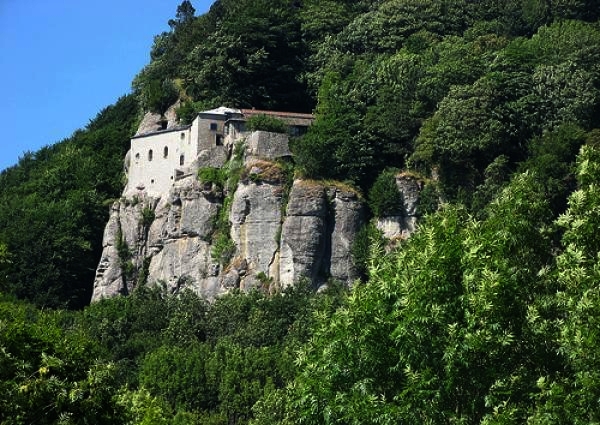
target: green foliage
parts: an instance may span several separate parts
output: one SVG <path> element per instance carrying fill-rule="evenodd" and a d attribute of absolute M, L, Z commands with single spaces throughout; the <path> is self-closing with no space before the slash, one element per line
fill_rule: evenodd
<path fill-rule="evenodd" d="M 428 181 L 424 186 L 419 195 L 418 213 L 423 216 L 434 213 L 439 209 L 441 202 L 440 194 L 437 186 L 434 182 Z"/>
<path fill-rule="evenodd" d="M 151 425 L 155 424 L 162 425 L 166 425 L 170 423 L 171 415 L 168 405 L 161 397 L 153 396 L 145 388 L 141 388 L 135 391 L 124 390 L 119 393 L 117 397 L 117 403 L 126 413 L 122 419 L 126 424 L 135 425 Z"/>
<path fill-rule="evenodd" d="M 200 169 L 198 174 L 201 181 L 210 182 L 225 189 L 226 195 L 216 217 L 215 227 L 212 236 L 212 247 L 211 256 L 223 266 L 227 265 L 230 261 L 235 253 L 235 244 L 231 238 L 230 231 L 231 224 L 229 220 L 229 214 L 233 200 L 234 194 L 243 171 L 243 159 L 241 155 L 243 145 L 238 144 L 234 155 L 223 168 L 204 167 Z"/>
<path fill-rule="evenodd" d="M 403 200 L 402 195 L 398 189 L 396 182 L 396 177 L 398 170 L 389 169 L 384 171 L 378 176 L 369 192 L 368 199 L 369 206 L 376 217 L 395 216 L 400 215 L 402 210 Z"/>
<path fill-rule="evenodd" d="M 577 163 L 577 180 L 580 188 L 570 195 L 567 212 L 559 218 L 558 223 L 565 231 L 562 239 L 563 251 L 557 258 L 557 272 L 556 277 L 559 287 L 554 297 L 560 313 L 548 324 L 556 326 L 559 350 L 566 364 L 560 374 L 541 378 L 538 384 L 540 391 L 539 403 L 533 417 L 536 423 L 541 423 L 546 417 L 554 417 L 574 422 L 593 422 L 599 419 L 599 411 L 596 404 L 600 391 L 598 368 L 598 326 L 600 322 L 600 295 L 597 284 L 598 274 L 598 254 L 600 246 L 595 228 L 598 223 L 599 200 L 597 183 L 600 176 L 599 170 L 600 158 L 597 147 L 585 145 L 581 150 Z"/>
<path fill-rule="evenodd" d="M 11 264 L 5 276 L 5 290 L 40 306 L 80 308 L 90 301 L 95 268 L 102 250 L 102 236 L 108 213 L 105 201 L 117 198 L 122 190 L 122 162 L 129 145 L 129 139 L 137 119 L 138 105 L 132 96 L 120 98 L 113 106 L 105 108 L 84 130 L 78 130 L 68 139 L 33 153 L 26 153 L 15 166 L 0 172 L 0 238 L 10 253 Z"/>
<path fill-rule="evenodd" d="M 216 237 L 213 237 L 213 241 L 211 253 L 212 258 L 217 261 L 223 266 L 228 265 L 232 258 L 235 253 L 236 246 L 229 234 L 221 230 L 216 233 Z"/>
<path fill-rule="evenodd" d="M 322 294 L 312 294 L 309 282 L 271 295 L 231 293 L 209 303 L 188 291 L 169 296 L 164 288 L 147 288 L 148 259 L 137 277 L 123 236 L 116 239 L 126 288 L 139 284 L 128 296 L 104 300 L 75 313 L 47 308 L 83 308 L 90 298 L 91 284 L 101 249 L 107 202 L 121 194 L 122 161 L 140 114 L 136 97 L 125 96 L 68 139 L 23 156 L 17 165 L 0 173 L 0 299 L 0 423 L 205 423 L 256 424 L 388 423 L 594 423 L 600 421 L 599 306 L 599 216 L 600 38 L 597 0 L 504 1 L 324 0 L 287 1 L 219 0 L 206 15 L 196 17 L 190 1 L 181 2 L 167 32 L 155 36 L 150 62 L 132 82 L 142 106 L 163 113 L 178 97 L 185 101 L 177 113 L 188 123 L 200 109 L 223 105 L 309 112 L 316 105 L 317 120 L 306 136 L 292 143 L 297 169 L 305 177 L 338 179 L 371 190 L 369 199 L 375 215 L 392 214 L 400 201 L 388 170 L 414 168 L 431 177 L 421 194 L 419 213 L 429 215 L 415 235 L 386 254 L 372 225 L 362 229 L 353 245 L 354 264 L 368 279 L 349 294 L 334 284 Z M 224 170 L 202 169 L 198 178 L 221 189 L 224 196 L 212 236 L 216 259 L 225 265 L 233 253 L 228 212 L 243 169 L 243 147 L 240 143 Z M 247 177 L 258 182 L 275 175 L 289 186 L 293 171 L 287 163 Z M 140 226 L 150 227 L 152 210 L 141 206 Z M 44 310 L 14 300 L 14 296 L 33 302 Z"/>
<path fill-rule="evenodd" d="M 194 18 L 195 10 L 193 6 L 189 0 L 185 0 L 177 7 L 176 14 L 176 19 L 169 20 L 168 24 L 172 29 L 177 30 L 179 27 L 191 24 Z"/>
<path fill-rule="evenodd" d="M 202 102 L 196 102 L 189 101 L 181 103 L 181 106 L 176 109 L 176 113 L 177 117 L 182 124 L 190 124 L 195 119 L 199 112 L 205 109 L 208 109 L 206 105 Z"/>
<path fill-rule="evenodd" d="M 0 421 L 10 424 L 76 422 L 108 424 L 117 423 L 224 423 L 247 423 L 252 415 L 252 406 L 265 392 L 280 389 L 295 375 L 293 350 L 308 339 L 314 312 L 327 311 L 340 303 L 344 293 L 314 294 L 308 286 L 298 285 L 275 295 L 231 293 L 209 304 L 188 290 L 169 298 L 162 288 L 138 288 L 128 296 L 103 300 L 78 312 L 42 311 L 28 305 L 0 296 L 0 386 L 4 396 L 0 402 Z"/>
<path fill-rule="evenodd" d="M 226 171 L 221 168 L 211 167 L 203 167 L 198 170 L 198 178 L 201 183 L 214 185 L 218 188 L 222 190 L 225 185 L 227 178 Z"/>
<path fill-rule="evenodd" d="M 382 247 L 383 237 L 382 232 L 372 223 L 368 223 L 359 230 L 352 244 L 351 250 L 353 262 L 359 275 L 367 278 L 369 269 L 375 259 L 375 254 L 378 253 L 378 247 Z"/>
<path fill-rule="evenodd" d="M 163 115 L 167 110 L 179 97 L 179 92 L 174 82 L 168 79 L 162 80 L 152 80 L 144 84 L 140 90 L 140 100 L 145 109 Z"/>
<path fill-rule="evenodd" d="M 190 411 L 197 411 L 213 409 L 218 405 L 216 382 L 211 382 L 213 377 L 207 375 L 207 371 L 211 357 L 211 349 L 209 345 L 196 343 L 184 347 L 164 345 L 146 355 L 142 362 L 139 373 L 140 385 L 149 390 L 151 394 L 159 395 L 167 402 L 177 410 Z"/>
<path fill-rule="evenodd" d="M 140 224 L 145 228 L 149 228 L 153 222 L 155 218 L 155 212 L 153 208 L 146 206 L 142 209 Z"/>
<path fill-rule="evenodd" d="M 263 131 L 279 133 L 287 133 L 287 124 L 283 121 L 277 118 L 263 114 L 259 114 L 251 117 L 246 121 L 246 126 L 248 130 L 253 131 Z"/>
<path fill-rule="evenodd" d="M 368 81 L 369 76 L 360 73 L 368 65 L 362 61 L 349 65 L 348 75 L 343 76 L 337 72 L 331 72 L 327 74 L 319 92 L 319 101 L 316 120 L 305 136 L 295 142 L 292 148 L 296 162 L 300 170 L 306 177 L 344 180 L 348 180 L 360 185 L 366 185 L 372 177 L 375 160 L 375 147 L 365 143 L 360 135 L 360 116 L 364 111 L 365 100 L 361 98 L 361 91 L 363 87 L 370 88 Z M 352 93 L 359 96 L 348 97 L 348 92 Z"/>
<path fill-rule="evenodd" d="M 69 420 L 103 424 L 113 423 L 120 411 L 111 398 L 118 388 L 114 365 L 108 362 L 94 360 L 100 353 L 99 347 L 91 337 L 78 329 L 66 329 L 63 324 L 71 321 L 70 313 L 48 311 L 42 312 L 27 304 L 13 302 L 2 299 L 0 303 L 0 370 L 0 389 L 3 395 L 0 405 L 0 422 L 14 424 L 38 423 L 51 424 Z"/>
<path fill-rule="evenodd" d="M 345 307 L 319 319 L 312 338 L 299 353 L 299 371 L 292 385 L 268 395 L 256 407 L 258 423 L 273 423 L 270 416 L 280 423 L 322 423 L 326 422 L 365 423 L 439 423 L 447 421 L 473 423 L 492 419 L 495 411 L 522 422 L 535 404 L 538 378 L 561 370 L 553 328 L 543 327 L 544 320 L 555 315 L 547 301 L 555 290 L 539 278 L 545 269 L 552 266 L 550 235 L 545 225 L 550 220 L 544 194 L 531 175 L 524 174 L 516 177 L 488 208 L 485 221 L 470 219 L 463 210 L 448 206 L 428 219 L 426 224 L 396 251 L 386 255 L 373 255 L 368 284 L 354 289 Z"/>
<path fill-rule="evenodd" d="M 180 66 L 180 73 L 186 82 L 186 92 L 198 101 L 208 100 L 214 104 L 234 104 L 238 106 L 285 110 L 307 110 L 311 107 L 310 100 L 305 94 L 305 87 L 298 77 L 303 67 L 304 53 L 298 15 L 288 1 L 245 0 L 236 2 L 224 1 L 210 11 L 205 20 L 197 20 L 196 24 L 206 28 L 215 27 L 206 34 L 202 34 L 193 47 L 182 52 L 187 58 Z"/>

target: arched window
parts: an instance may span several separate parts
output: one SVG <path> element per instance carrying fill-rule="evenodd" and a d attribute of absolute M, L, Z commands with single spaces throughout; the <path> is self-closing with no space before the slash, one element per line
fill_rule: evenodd
<path fill-rule="evenodd" d="M 151 150 L 149 150 L 148 155 L 148 161 L 152 161 L 153 157 L 153 151 Z"/>
<path fill-rule="evenodd" d="M 179 163 L 180 161 L 180 166 L 183 166 L 184 164 L 184 155 L 182 155 L 180 156 L 180 160 Z"/>
<path fill-rule="evenodd" d="M 163 152 L 163 157 L 166 158 L 168 157 L 168 147 L 165 146 Z"/>

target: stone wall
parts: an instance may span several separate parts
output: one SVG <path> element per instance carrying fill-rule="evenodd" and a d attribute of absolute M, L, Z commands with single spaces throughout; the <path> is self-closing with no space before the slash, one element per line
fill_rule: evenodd
<path fill-rule="evenodd" d="M 196 157 L 196 150 L 192 140 L 190 128 L 173 129 L 145 136 L 131 139 L 131 149 L 128 155 L 128 181 L 124 192 L 125 196 L 132 196 L 140 192 L 144 192 L 148 195 L 158 197 L 168 192 L 176 177 L 176 169 L 182 170 L 189 166 Z"/>

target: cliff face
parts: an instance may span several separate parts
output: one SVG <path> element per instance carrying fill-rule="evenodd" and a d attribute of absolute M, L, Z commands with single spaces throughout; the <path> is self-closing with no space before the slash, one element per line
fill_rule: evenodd
<path fill-rule="evenodd" d="M 351 245 L 356 233 L 364 221 L 364 206 L 362 200 L 352 191 L 316 182 L 295 180 L 289 192 L 287 205 L 284 205 L 285 194 L 282 182 L 242 180 L 237 187 L 228 213 L 231 226 L 230 237 L 234 245 L 233 258 L 224 265 L 214 258 L 214 234 L 217 215 L 223 206 L 223 195 L 213 187 L 207 189 L 194 178 L 190 177 L 177 182 L 165 199 L 158 199 L 141 196 L 133 199 L 123 199 L 113 204 L 104 236 L 104 249 L 94 284 L 93 300 L 127 293 L 143 282 L 154 284 L 161 281 L 174 293 L 186 286 L 210 299 L 233 288 L 248 290 L 259 287 L 271 290 L 284 287 L 306 277 L 317 288 L 330 277 L 349 284 L 358 277 L 352 263 Z"/>
<path fill-rule="evenodd" d="M 194 173 L 175 181 L 169 192 L 159 197 L 150 197 L 142 190 L 127 195 L 112 205 L 103 240 L 104 248 L 95 279 L 92 301 L 127 293 L 140 284 L 164 284 L 173 294 L 186 286 L 208 299 L 235 288 L 247 291 L 256 288 L 273 291 L 306 279 L 317 289 L 331 278 L 349 285 L 359 277 L 352 260 L 352 244 L 365 219 L 366 208 L 362 199 L 352 190 L 342 185 L 304 180 L 288 181 L 282 168 L 275 160 L 290 155 L 286 135 L 257 132 L 246 137 L 242 157 L 237 159 L 237 171 L 241 177 L 236 186 L 225 190 L 215 183 L 201 183 Z M 412 178 L 397 177 L 397 186 L 403 194 L 404 206 L 397 216 L 382 219 L 377 224 L 389 238 L 408 235 L 414 230 L 420 183 Z M 196 168 L 213 164 L 210 160 L 205 161 L 200 156 L 195 160 Z"/>
<path fill-rule="evenodd" d="M 421 191 L 424 185 L 422 181 L 416 177 L 405 173 L 401 173 L 395 177 L 396 186 L 402 197 L 402 204 L 394 214 L 384 217 L 378 218 L 375 223 L 378 229 L 382 231 L 385 237 L 392 240 L 399 239 L 405 239 L 411 235 L 417 228 L 417 221 L 420 214 L 419 209 L 419 203 Z"/>

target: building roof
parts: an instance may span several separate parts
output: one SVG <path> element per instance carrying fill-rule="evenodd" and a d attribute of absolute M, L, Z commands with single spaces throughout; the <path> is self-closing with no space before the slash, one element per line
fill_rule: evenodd
<path fill-rule="evenodd" d="M 220 115 L 235 114 L 239 114 L 242 112 L 238 109 L 225 107 L 226 106 L 222 106 L 217 108 L 200 112 L 200 114 L 215 114 Z"/>
<path fill-rule="evenodd" d="M 313 114 L 294 112 L 272 111 L 268 110 L 248 109 L 240 109 L 241 113 L 243 114 L 245 118 L 249 118 L 253 116 L 262 115 L 272 116 L 273 117 L 278 118 L 284 121 L 289 125 L 307 126 L 311 125 L 315 118 Z"/>
<path fill-rule="evenodd" d="M 135 135 L 131 138 L 134 139 L 141 138 L 150 136 L 172 132 L 185 130 L 189 129 L 192 125 L 181 125 L 183 126 L 178 126 L 172 127 L 167 129 L 154 131 L 136 135 Z"/>

